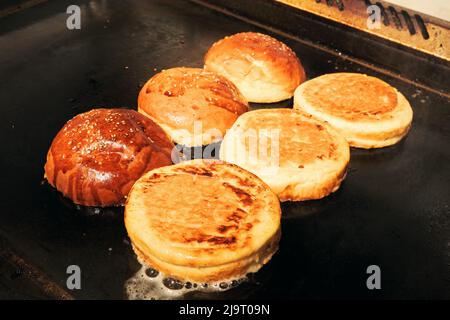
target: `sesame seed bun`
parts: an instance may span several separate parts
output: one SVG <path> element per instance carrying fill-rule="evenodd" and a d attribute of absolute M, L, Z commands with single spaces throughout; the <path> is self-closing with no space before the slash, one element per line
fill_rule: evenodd
<path fill-rule="evenodd" d="M 174 146 L 165 133 L 157 124 L 136 111 L 123 109 L 94 109 L 88 112 L 80 114 L 67 122 L 55 137 L 47 154 L 47 161 L 45 165 L 45 176 L 49 183 L 64 195 L 77 204 L 100 207 L 122 205 L 133 183 L 144 173 L 154 168 L 172 164 L 171 153 Z"/>
<path fill-rule="evenodd" d="M 205 56 L 204 61 L 204 68 L 222 75 L 232 81 L 239 89 L 248 101 L 252 102 L 267 103 L 277 102 L 291 98 L 295 90 L 300 84 L 306 80 L 305 72 L 299 60 L 294 52 L 287 46 L 283 43 L 267 35 L 251 32 L 245 32 L 226 37 L 213 44 Z"/>
<path fill-rule="evenodd" d="M 152 77 L 144 86 L 140 92 L 138 99 L 138 111 L 149 117 L 161 126 L 176 143 L 188 146 L 197 146 L 206 145 L 221 140 L 228 128 L 232 125 L 239 115 L 248 110 L 248 104 L 235 85 L 225 78 L 214 73 L 197 68 L 172 68 L 161 72 Z"/>

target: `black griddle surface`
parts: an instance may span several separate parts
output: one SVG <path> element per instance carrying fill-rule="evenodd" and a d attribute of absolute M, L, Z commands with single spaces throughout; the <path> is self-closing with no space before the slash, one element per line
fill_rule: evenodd
<path fill-rule="evenodd" d="M 41 271 L 55 284 L 65 289 L 67 265 L 78 264 L 82 271 L 82 290 L 67 292 L 77 298 L 123 298 L 123 284 L 139 268 L 123 226 L 121 209 L 106 210 L 102 215 L 76 209 L 43 181 L 43 169 L 46 153 L 53 138 L 65 122 L 77 114 L 98 107 L 117 107 L 136 108 L 137 93 L 146 80 L 161 69 L 179 66 L 201 67 L 203 55 L 211 44 L 226 35 L 249 30 L 271 33 L 246 23 L 186 1 L 80 1 L 82 10 L 81 30 L 66 30 L 66 8 L 72 1 L 52 1 L 0 19 L 0 92 L 1 114 L 0 138 L 2 170 L 0 228 L 3 250 L 11 250 Z M 225 293 L 203 298 L 263 298 L 286 299 L 329 298 L 450 298 L 450 104 L 446 98 L 358 64 L 316 47 L 272 34 L 292 47 L 301 59 L 309 78 L 337 71 L 361 72 L 379 77 L 397 87 L 411 102 L 414 112 L 412 129 L 406 139 L 392 147 L 369 151 L 353 149 L 347 178 L 338 192 L 320 201 L 283 204 L 282 237 L 279 251 L 268 265 L 256 275 L 251 283 Z M 15 286 L 28 298 L 45 296 L 23 288 L 20 271 L 16 276 L 1 262 L 0 297 L 18 297 Z M 379 264 L 382 274 L 382 290 L 369 291 L 366 286 L 366 267 Z"/>

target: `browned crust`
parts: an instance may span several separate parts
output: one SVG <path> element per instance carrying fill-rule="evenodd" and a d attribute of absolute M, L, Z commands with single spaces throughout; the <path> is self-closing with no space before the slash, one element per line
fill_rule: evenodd
<path fill-rule="evenodd" d="M 140 91 L 138 99 L 138 109 L 149 116 L 161 125 L 168 127 L 173 130 L 184 129 L 193 134 L 194 126 L 194 121 L 201 121 L 203 130 L 217 129 L 224 135 L 226 130 L 233 124 L 237 117 L 248 110 L 248 104 L 235 85 L 225 78 L 214 73 L 197 68 L 183 68 L 179 67 L 162 71 L 151 78 Z"/>
<path fill-rule="evenodd" d="M 319 77 L 316 82 L 314 78 L 306 91 L 305 89 L 302 96 L 319 110 L 336 117 L 352 121 L 376 120 L 389 119 L 392 111 L 396 108 L 398 103 L 396 90 L 388 84 L 377 78 L 355 73 L 334 73 Z"/>
<path fill-rule="evenodd" d="M 294 108 L 309 113 L 317 118 L 327 122 L 342 134 L 351 146 L 362 148 L 379 148 L 395 144 L 403 138 L 409 130 L 413 117 L 413 111 L 405 96 L 387 83 L 377 78 L 363 74 L 355 73 L 334 73 L 321 76 L 304 83 L 296 90 L 294 100 Z"/>
<path fill-rule="evenodd" d="M 322 198 L 338 189 L 345 175 L 350 156 L 348 144 L 344 138 L 328 124 L 319 120 L 304 112 L 298 110 L 284 109 L 261 109 L 249 112 L 242 116 L 228 132 L 222 143 L 220 155 L 221 160 L 233 162 L 254 173 L 264 180 L 278 196 L 281 201 L 302 201 Z M 253 130 L 265 130 L 280 129 L 278 134 L 279 144 L 278 149 L 272 150 L 272 142 L 265 145 L 269 149 L 265 154 L 277 152 L 278 157 L 269 159 L 256 157 L 252 158 L 239 157 L 238 150 L 250 150 L 246 136 L 240 134 L 251 128 Z M 257 143 L 260 151 L 262 147 L 261 141 L 257 140 L 252 143 Z M 274 171 L 266 171 L 269 166 L 273 166 Z M 277 164 L 272 161 L 278 159 Z"/>
<path fill-rule="evenodd" d="M 134 246 L 139 249 L 146 263 L 170 275 L 185 279 L 208 281 L 227 278 L 233 274 L 241 275 L 250 272 L 248 268 L 264 264 L 276 250 L 275 246 L 278 242 L 278 238 L 273 236 L 279 231 L 281 211 L 278 199 L 266 184 L 254 175 L 237 166 L 218 161 L 194 160 L 173 166 L 153 170 L 136 182 L 129 195 L 125 209 L 125 224 L 130 238 Z M 267 253 L 269 247 L 274 251 Z"/>
<path fill-rule="evenodd" d="M 45 176 L 50 184 L 75 203 L 90 206 L 103 206 L 122 205 L 133 183 L 144 173 L 154 168 L 172 164 L 171 157 L 173 146 L 165 133 L 159 126 L 149 119 L 135 111 L 123 109 L 95 109 L 76 116 L 67 122 L 54 139 L 48 152 L 45 167 Z"/>
<path fill-rule="evenodd" d="M 213 44 L 204 57 L 205 64 L 208 69 L 211 64 L 222 64 L 226 61 L 235 60 L 240 60 L 245 64 L 251 65 L 255 61 L 267 63 L 271 73 L 271 79 L 266 79 L 266 81 L 279 82 L 288 87 L 288 91 L 294 91 L 296 87 L 306 80 L 305 71 L 300 61 L 296 55 L 288 46 L 272 37 L 264 34 L 253 32 L 244 32 L 225 37 Z M 236 70 L 236 75 L 239 75 L 240 70 Z"/>
<path fill-rule="evenodd" d="M 326 124 L 316 119 L 312 119 L 310 115 L 297 110 L 286 108 L 281 109 L 267 109 L 270 111 L 260 111 L 258 117 L 247 118 L 244 128 L 257 129 L 280 129 L 279 138 L 281 142 L 279 146 L 279 165 L 282 166 L 294 160 L 302 165 L 316 162 L 318 159 L 323 160 L 336 160 L 338 156 L 336 152 L 336 138 L 330 133 L 329 128 Z M 250 149 L 249 145 L 250 141 L 246 140 L 245 143 L 246 150 Z M 271 144 L 267 144 L 267 153 L 270 153 Z"/>

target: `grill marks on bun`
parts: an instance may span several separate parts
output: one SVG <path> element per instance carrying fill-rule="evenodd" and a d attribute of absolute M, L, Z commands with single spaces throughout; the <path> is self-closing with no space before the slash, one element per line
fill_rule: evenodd
<path fill-rule="evenodd" d="M 256 271 L 267 262 L 276 250 L 279 236 L 280 220 L 280 206 L 276 196 L 267 185 L 250 173 L 236 166 L 226 163 L 203 160 L 193 160 L 176 165 L 151 171 L 138 180 L 130 193 L 126 206 L 125 221 L 128 233 L 136 250 L 145 263 L 163 272 L 167 275 L 184 280 L 207 282 L 241 278 L 247 273 Z"/>

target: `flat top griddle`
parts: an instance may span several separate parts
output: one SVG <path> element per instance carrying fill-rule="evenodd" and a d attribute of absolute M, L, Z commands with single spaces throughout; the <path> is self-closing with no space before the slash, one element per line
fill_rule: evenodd
<path fill-rule="evenodd" d="M 389 70 L 371 66 L 306 41 L 297 41 L 187 1 L 80 1 L 82 12 L 81 31 L 66 30 L 66 9 L 72 1 L 51 1 L 0 19 L 0 93 L 1 115 L 0 138 L 1 154 L 0 273 L 0 298 L 44 298 L 123 299 L 123 284 L 139 269 L 124 228 L 121 209 L 87 210 L 75 207 L 42 181 L 46 153 L 53 138 L 65 122 L 77 114 L 98 107 L 120 107 L 135 108 L 139 89 L 149 77 L 162 69 L 177 66 L 201 67 L 203 55 L 212 43 L 226 35 L 249 30 L 268 33 L 287 43 L 300 57 L 309 78 L 338 71 L 361 72 L 379 77 L 396 87 L 409 99 L 414 111 L 413 126 L 407 138 L 393 147 L 374 150 L 352 150 L 347 178 L 338 192 L 322 200 L 299 203 L 283 203 L 282 238 L 279 251 L 269 263 L 246 284 L 221 294 L 193 296 L 197 298 L 237 299 L 252 298 L 295 299 L 324 298 L 450 298 L 450 104 L 447 96 L 395 76 L 390 76 Z M 82 269 L 82 290 L 66 290 L 66 267 L 74 263 Z M 382 289 L 369 291 L 366 286 L 366 268 L 373 264 L 380 266 L 382 274 Z M 318 30 L 312 25 L 301 25 L 302 30 L 313 34 Z M 253 107 L 289 106 L 292 101 L 279 104 Z M 436 74 L 441 71 L 436 63 Z"/>

